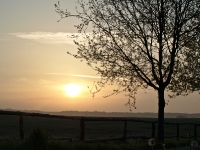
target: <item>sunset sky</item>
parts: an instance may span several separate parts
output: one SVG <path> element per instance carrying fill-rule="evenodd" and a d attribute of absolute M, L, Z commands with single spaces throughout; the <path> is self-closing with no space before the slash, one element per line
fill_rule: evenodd
<path fill-rule="evenodd" d="M 47 0 L 43 1 L 35 0 L 0 0 L 0 109 L 4 109 L 8 108 L 24 110 L 58 111 L 72 110 L 85 111 L 96 111 L 119 112 L 129 112 L 128 108 L 123 105 L 127 102 L 127 99 L 123 94 L 117 95 L 107 98 L 102 97 L 112 92 L 112 87 L 107 87 L 93 98 L 89 91 L 88 86 L 91 87 L 95 81 L 99 80 L 99 75 L 86 65 L 86 62 L 81 62 L 66 53 L 68 51 L 75 53 L 77 48 L 73 42 L 73 40 L 67 36 L 77 32 L 76 28 L 74 27 L 78 22 L 78 20 L 74 18 L 70 18 L 64 19 L 59 22 L 60 17 L 55 11 L 54 4 L 59 2 L 56 0 Z M 180 97 L 173 99 L 169 99 L 166 92 L 166 100 L 170 100 L 168 104 L 165 108 L 165 112 L 175 112 L 200 113 L 200 98 L 198 94 L 193 94 L 186 97 Z M 157 93 L 149 88 L 146 95 L 142 90 L 138 92 L 136 105 L 137 109 L 133 109 L 133 112 L 157 112 L 158 108 L 157 105 Z M 74 83 L 80 87 L 80 92 L 77 96 L 71 97 L 66 92 L 66 85 Z M 75 12 L 75 0 L 60 0 L 61 8 L 70 10 L 72 13 Z"/>

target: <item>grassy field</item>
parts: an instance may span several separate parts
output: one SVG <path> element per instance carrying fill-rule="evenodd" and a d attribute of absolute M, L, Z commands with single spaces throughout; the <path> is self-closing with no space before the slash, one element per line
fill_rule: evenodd
<path fill-rule="evenodd" d="M 31 117 L 24 117 L 24 131 L 25 139 L 29 135 L 30 131 L 35 128 L 38 127 L 48 132 L 49 137 L 69 137 L 75 139 L 79 139 L 80 133 L 80 121 L 78 120 L 52 119 L 54 118 Z M 85 124 L 85 139 L 96 139 L 103 138 L 122 137 L 123 133 L 124 122 L 114 121 L 87 121 Z M 0 139 L 8 138 L 10 137 L 15 138 L 19 138 L 19 116 L 8 116 L 0 115 Z M 151 123 L 127 122 L 127 135 L 140 135 L 151 136 Z M 165 121 L 175 123 L 200 123 L 200 118 L 166 118 Z M 192 136 L 194 133 L 194 125 L 180 125 L 180 136 L 186 136 L 189 132 Z M 165 136 L 176 136 L 176 125 L 165 125 Z M 147 118 L 142 118 L 142 120 L 155 121 L 157 119 Z M 197 135 L 200 135 L 200 131 L 197 127 Z M 156 129 L 157 132 L 157 126 Z"/>
<path fill-rule="evenodd" d="M 46 142 L 48 143 L 41 144 L 44 142 L 39 141 L 31 143 L 27 140 L 22 140 L 24 141 L 18 140 L 14 140 L 10 141 L 1 141 L 0 144 L 0 149 L 3 150 L 151 150 L 151 149 L 155 150 L 159 150 L 164 149 L 162 145 L 164 144 L 162 143 L 158 143 L 157 141 L 154 147 L 149 146 L 148 144 L 148 140 L 128 140 L 127 142 L 123 142 L 117 141 L 118 142 L 90 143 L 79 142 L 59 141 L 53 140 Z M 165 140 L 165 148 L 175 148 L 178 150 L 179 147 L 183 147 L 191 145 L 189 140 L 182 140 L 178 142 L 175 139 Z"/>
<path fill-rule="evenodd" d="M 19 140 L 19 116 L 8 116 L 0 115 L 0 150 L 53 150 L 118 150 L 148 150 L 153 148 L 148 145 L 148 139 L 130 139 L 125 142 L 120 141 L 110 142 L 90 143 L 86 143 L 78 141 L 80 134 L 80 120 L 71 120 L 59 119 L 36 117 L 24 117 L 24 127 L 25 140 Z M 85 124 L 85 139 L 96 139 L 118 137 L 122 137 L 123 134 L 124 122 L 114 121 L 87 121 Z M 130 122 L 130 120 L 127 124 L 127 135 L 145 135 L 149 137 L 151 136 L 151 123 Z M 183 146 L 188 146 L 193 139 L 194 138 L 182 139 L 178 142 L 175 137 L 171 139 L 165 139 L 166 148 L 177 148 Z M 200 118 L 166 118 L 164 121 L 174 123 L 200 123 Z M 194 133 L 194 125 L 180 125 L 180 135 L 186 136 L 189 132 L 192 136 Z M 176 135 L 176 125 L 165 125 L 165 136 L 171 136 Z M 61 140 L 63 141 L 52 139 L 56 137 L 62 137 L 60 138 L 68 137 L 73 138 L 75 142 L 71 142 L 68 140 Z M 163 149 L 162 144 L 157 142 L 153 149 Z M 150 118 L 141 118 L 141 120 L 156 121 L 156 119 Z M 40 129 L 43 133 L 34 132 L 34 129 Z M 198 132 L 197 135 L 200 135 L 200 130 L 197 129 Z"/>

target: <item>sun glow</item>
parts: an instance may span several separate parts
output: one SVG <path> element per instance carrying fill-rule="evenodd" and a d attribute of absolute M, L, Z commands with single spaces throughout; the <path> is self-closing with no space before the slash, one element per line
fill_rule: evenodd
<path fill-rule="evenodd" d="M 80 86 L 76 84 L 71 83 L 71 84 L 66 85 L 64 88 L 64 89 L 68 96 L 73 97 L 77 96 L 80 92 L 81 90 L 81 86 Z"/>

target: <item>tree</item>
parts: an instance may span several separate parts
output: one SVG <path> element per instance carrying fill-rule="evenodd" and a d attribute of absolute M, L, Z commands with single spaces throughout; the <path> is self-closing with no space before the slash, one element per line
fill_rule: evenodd
<path fill-rule="evenodd" d="M 101 81 L 97 82 L 96 89 L 97 92 L 107 85 L 112 84 L 117 84 L 118 88 L 113 90 L 113 94 L 117 94 L 125 91 L 128 98 L 127 104 L 134 107 L 136 99 L 135 97 L 136 93 L 139 88 L 145 89 L 152 88 L 158 93 L 158 137 L 159 141 L 164 141 L 164 113 L 165 101 L 164 94 L 166 90 L 174 93 L 174 96 L 179 95 L 186 95 L 191 92 L 199 90 L 199 68 L 200 52 L 198 47 L 200 31 L 200 0 L 86 0 L 77 0 L 82 11 L 78 11 L 75 15 L 61 9 L 59 5 L 55 5 L 56 12 L 60 14 L 61 18 L 72 17 L 76 17 L 81 20 L 80 24 L 76 26 L 80 35 L 84 40 L 80 42 L 74 41 L 78 48 L 77 54 L 71 54 L 78 59 L 85 60 L 101 77 Z M 92 32 L 88 32 L 87 28 L 92 28 Z M 194 66 L 198 68 L 198 71 L 194 71 Z"/>

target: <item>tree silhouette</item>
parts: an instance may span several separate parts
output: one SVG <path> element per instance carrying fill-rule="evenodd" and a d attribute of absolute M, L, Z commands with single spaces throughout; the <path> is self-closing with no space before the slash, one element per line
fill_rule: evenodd
<path fill-rule="evenodd" d="M 75 58 L 84 60 L 101 76 L 101 80 L 95 85 L 97 93 L 108 84 L 117 84 L 118 88 L 113 90 L 113 94 L 117 94 L 121 92 L 126 92 L 128 99 L 127 105 L 135 107 L 136 93 L 139 88 L 145 89 L 152 88 L 158 92 L 158 141 L 164 141 L 164 114 L 165 100 L 164 96 L 165 90 L 173 92 L 173 96 L 182 95 L 186 95 L 191 92 L 199 90 L 199 47 L 198 49 L 200 25 L 200 0 L 86 0 L 78 0 L 77 4 L 81 7 L 81 11 L 77 10 L 77 14 L 72 14 L 66 10 L 61 10 L 59 3 L 55 4 L 56 12 L 60 14 L 61 18 L 72 17 L 76 17 L 81 20 L 80 24 L 76 26 L 80 35 L 84 40 L 74 42 L 78 47 L 78 54 L 72 54 Z M 87 28 L 92 28 L 92 32 L 88 32 Z M 198 68 L 195 72 L 194 67 Z"/>

